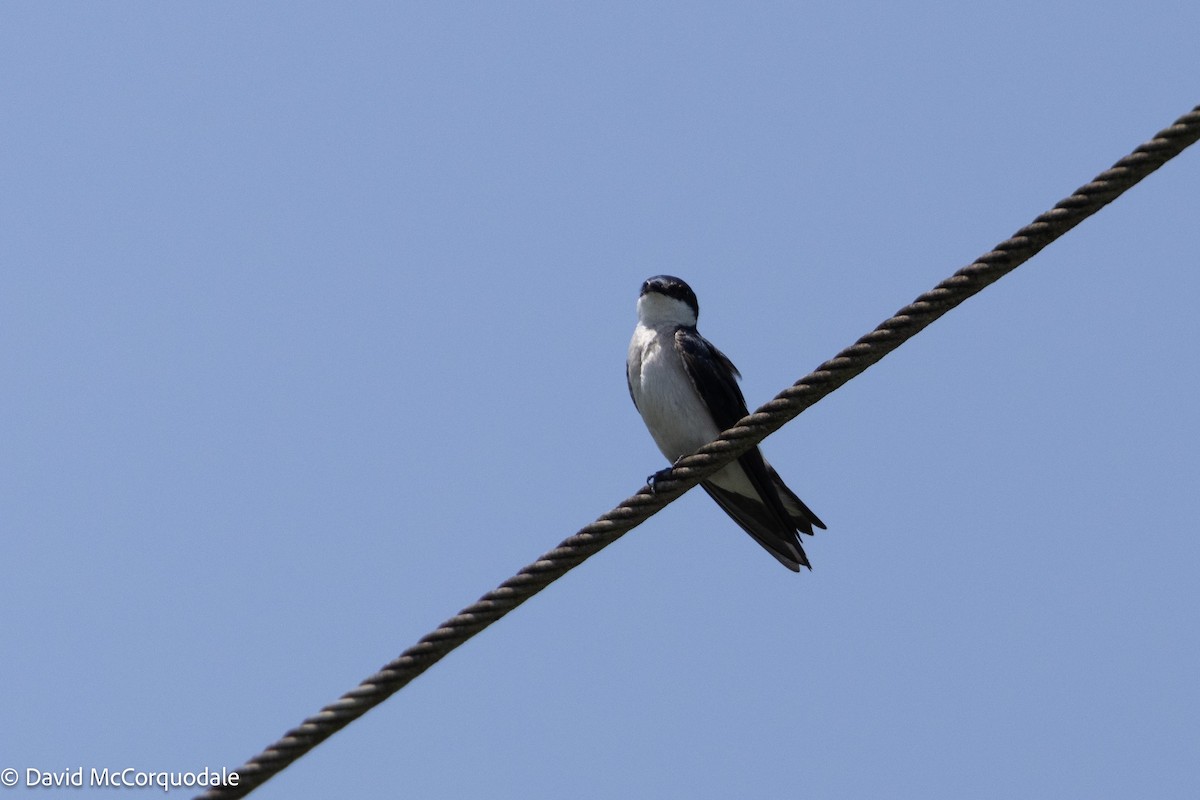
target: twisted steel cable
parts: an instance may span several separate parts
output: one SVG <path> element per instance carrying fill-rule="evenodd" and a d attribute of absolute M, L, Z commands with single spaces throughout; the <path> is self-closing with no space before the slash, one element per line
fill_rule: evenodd
<path fill-rule="evenodd" d="M 1011 271 L 1164 164 L 1200 138 L 1200 110 L 1198 106 L 987 253 L 942 282 L 800 380 L 695 453 L 684 458 L 656 481 L 654 492 L 646 487 L 567 539 L 434 630 L 362 683 L 300 724 L 236 770 L 239 785 L 212 787 L 199 800 L 228 800 L 244 797 L 333 734 L 408 684 L 443 657 L 595 553 L 641 523 L 804 411 L 868 368 L 951 309 Z"/>

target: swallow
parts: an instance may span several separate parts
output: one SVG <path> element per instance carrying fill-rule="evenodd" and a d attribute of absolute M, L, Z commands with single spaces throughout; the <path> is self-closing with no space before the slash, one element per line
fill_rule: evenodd
<path fill-rule="evenodd" d="M 637 304 L 638 321 L 628 350 L 626 370 L 630 396 L 661 453 L 673 462 L 698 450 L 749 413 L 737 380 L 742 377 L 730 359 L 697 331 L 698 303 L 695 293 L 682 279 L 661 274 L 643 282 Z M 797 534 L 813 535 L 813 528 L 826 529 L 825 524 L 788 488 L 756 446 L 700 484 L 716 503 L 746 532 L 790 570 L 798 572 L 801 566 L 812 569 Z"/>

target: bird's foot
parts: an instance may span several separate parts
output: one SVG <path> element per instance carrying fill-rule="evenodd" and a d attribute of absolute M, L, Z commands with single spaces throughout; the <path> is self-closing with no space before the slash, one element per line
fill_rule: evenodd
<path fill-rule="evenodd" d="M 682 456 L 674 462 L 672 466 L 660 470 L 647 477 L 646 482 L 652 493 L 656 492 L 657 483 L 667 477 L 683 458 Z"/>

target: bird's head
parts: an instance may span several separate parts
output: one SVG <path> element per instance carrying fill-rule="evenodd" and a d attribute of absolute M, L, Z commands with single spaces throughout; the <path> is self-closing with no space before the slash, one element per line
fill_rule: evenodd
<path fill-rule="evenodd" d="M 639 323 L 651 327 L 664 325 L 677 325 L 693 327 L 698 323 L 698 303 L 695 293 L 683 280 L 669 275 L 659 275 L 647 279 L 642 285 L 637 307 Z"/>

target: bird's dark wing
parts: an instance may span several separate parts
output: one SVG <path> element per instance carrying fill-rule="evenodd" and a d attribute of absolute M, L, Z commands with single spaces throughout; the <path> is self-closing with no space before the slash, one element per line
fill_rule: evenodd
<path fill-rule="evenodd" d="M 727 429 L 748 413 L 744 397 L 737 382 L 741 375 L 729 358 L 702 336 L 693 328 L 679 327 L 674 334 L 675 346 L 683 361 L 688 374 L 698 392 L 707 405 L 714 421 L 721 430 Z"/>
<path fill-rule="evenodd" d="M 748 533 L 775 557 L 791 569 L 809 565 L 796 534 L 796 528 L 812 530 L 805 519 L 802 526 L 785 506 L 775 483 L 783 484 L 772 469 L 766 465 L 757 446 L 739 457 L 738 462 L 759 498 L 749 498 L 706 481 L 701 484 L 718 504 Z M 740 376 L 730 359 L 692 328 L 680 327 L 675 334 L 675 346 L 698 393 L 705 403 L 717 427 L 723 431 L 748 414 L 744 397 L 735 379 Z M 790 500 L 796 496 L 784 487 Z M 796 497 L 795 502 L 803 508 L 803 504 Z"/>
<path fill-rule="evenodd" d="M 767 464 L 767 469 L 779 494 L 785 509 L 795 525 L 802 532 L 809 535 L 813 535 L 813 527 L 825 530 L 826 526 L 789 487 L 787 487 L 773 467 Z"/>

